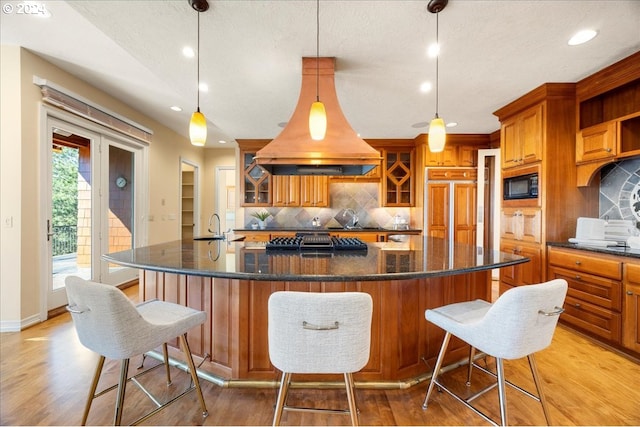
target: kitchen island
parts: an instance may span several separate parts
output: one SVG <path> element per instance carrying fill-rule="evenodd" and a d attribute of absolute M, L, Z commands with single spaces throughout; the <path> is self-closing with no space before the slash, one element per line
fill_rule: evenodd
<path fill-rule="evenodd" d="M 267 250 L 265 242 L 230 242 L 222 240 L 197 241 L 186 239 L 105 255 L 104 259 L 110 262 L 140 269 L 140 300 L 158 298 L 208 312 L 207 322 L 188 334 L 193 356 L 202 360 L 200 376 L 223 386 L 276 386 L 279 375 L 269 361 L 267 330 L 267 302 L 271 293 L 282 290 L 317 292 L 363 291 L 371 294 L 374 303 L 370 360 L 365 368 L 354 376 L 359 387 L 407 387 L 427 378 L 431 372 L 443 335 L 440 329 L 426 322 L 423 314 L 426 309 L 450 303 L 480 298 L 490 300 L 491 290 L 491 270 L 529 261 L 519 256 L 450 242 L 442 239 L 411 235 L 405 242 L 368 243 L 365 250 L 316 251 L 284 250 Z M 467 353 L 466 347 L 455 339 L 450 346 L 449 360 L 461 360 Z M 314 376 L 304 376 L 309 380 L 315 380 Z"/>

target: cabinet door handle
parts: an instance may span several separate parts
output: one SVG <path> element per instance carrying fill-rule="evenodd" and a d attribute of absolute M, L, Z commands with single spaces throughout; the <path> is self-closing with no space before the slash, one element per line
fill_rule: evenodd
<path fill-rule="evenodd" d="M 611 148 L 607 148 L 606 151 L 606 152 L 610 152 L 613 150 Z"/>
<path fill-rule="evenodd" d="M 626 291 L 626 294 L 632 296 L 633 294 L 633 292 L 631 291 Z"/>

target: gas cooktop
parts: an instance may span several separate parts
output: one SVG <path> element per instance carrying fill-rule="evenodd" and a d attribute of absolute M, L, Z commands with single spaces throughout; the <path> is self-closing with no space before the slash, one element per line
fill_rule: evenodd
<path fill-rule="evenodd" d="M 270 240 L 266 245 L 266 250 L 285 250 L 316 251 L 320 250 L 329 251 L 367 251 L 367 245 L 358 238 L 354 237 L 344 237 L 330 236 L 327 234 L 299 234 L 293 237 L 276 237 Z"/>

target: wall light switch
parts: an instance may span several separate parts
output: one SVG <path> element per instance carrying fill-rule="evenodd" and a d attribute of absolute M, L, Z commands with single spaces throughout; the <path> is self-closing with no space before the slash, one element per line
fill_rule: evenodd
<path fill-rule="evenodd" d="M 11 216 L 5 218 L 4 224 L 6 228 L 12 228 L 13 226 L 13 217 Z"/>

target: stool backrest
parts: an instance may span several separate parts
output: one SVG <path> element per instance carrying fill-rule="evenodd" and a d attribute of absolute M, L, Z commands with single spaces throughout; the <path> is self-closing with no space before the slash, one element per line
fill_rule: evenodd
<path fill-rule="evenodd" d="M 86 280 L 75 276 L 68 276 L 65 281 L 66 288 L 69 304 L 68 308 L 71 314 L 80 342 L 89 349 L 110 359 L 126 359 L 140 353 L 139 350 L 146 340 L 143 335 L 147 325 L 145 321 L 125 294 L 116 287 Z M 143 349 L 147 352 L 152 347 Z"/>
<path fill-rule="evenodd" d="M 268 303 L 268 324 L 269 354 L 272 364 L 281 371 L 291 373 L 351 373 L 359 371 L 367 364 L 370 352 L 372 309 L 372 299 L 369 294 L 358 292 L 321 293 L 284 291 L 272 293 Z"/>
<path fill-rule="evenodd" d="M 496 357 L 507 359 L 515 359 L 523 357 L 543 349 L 550 345 L 566 295 L 568 286 L 564 279 L 555 279 L 544 283 L 515 287 L 503 293 L 488 311 L 478 326 L 477 335 L 473 341 L 480 342 L 476 347 Z"/>

